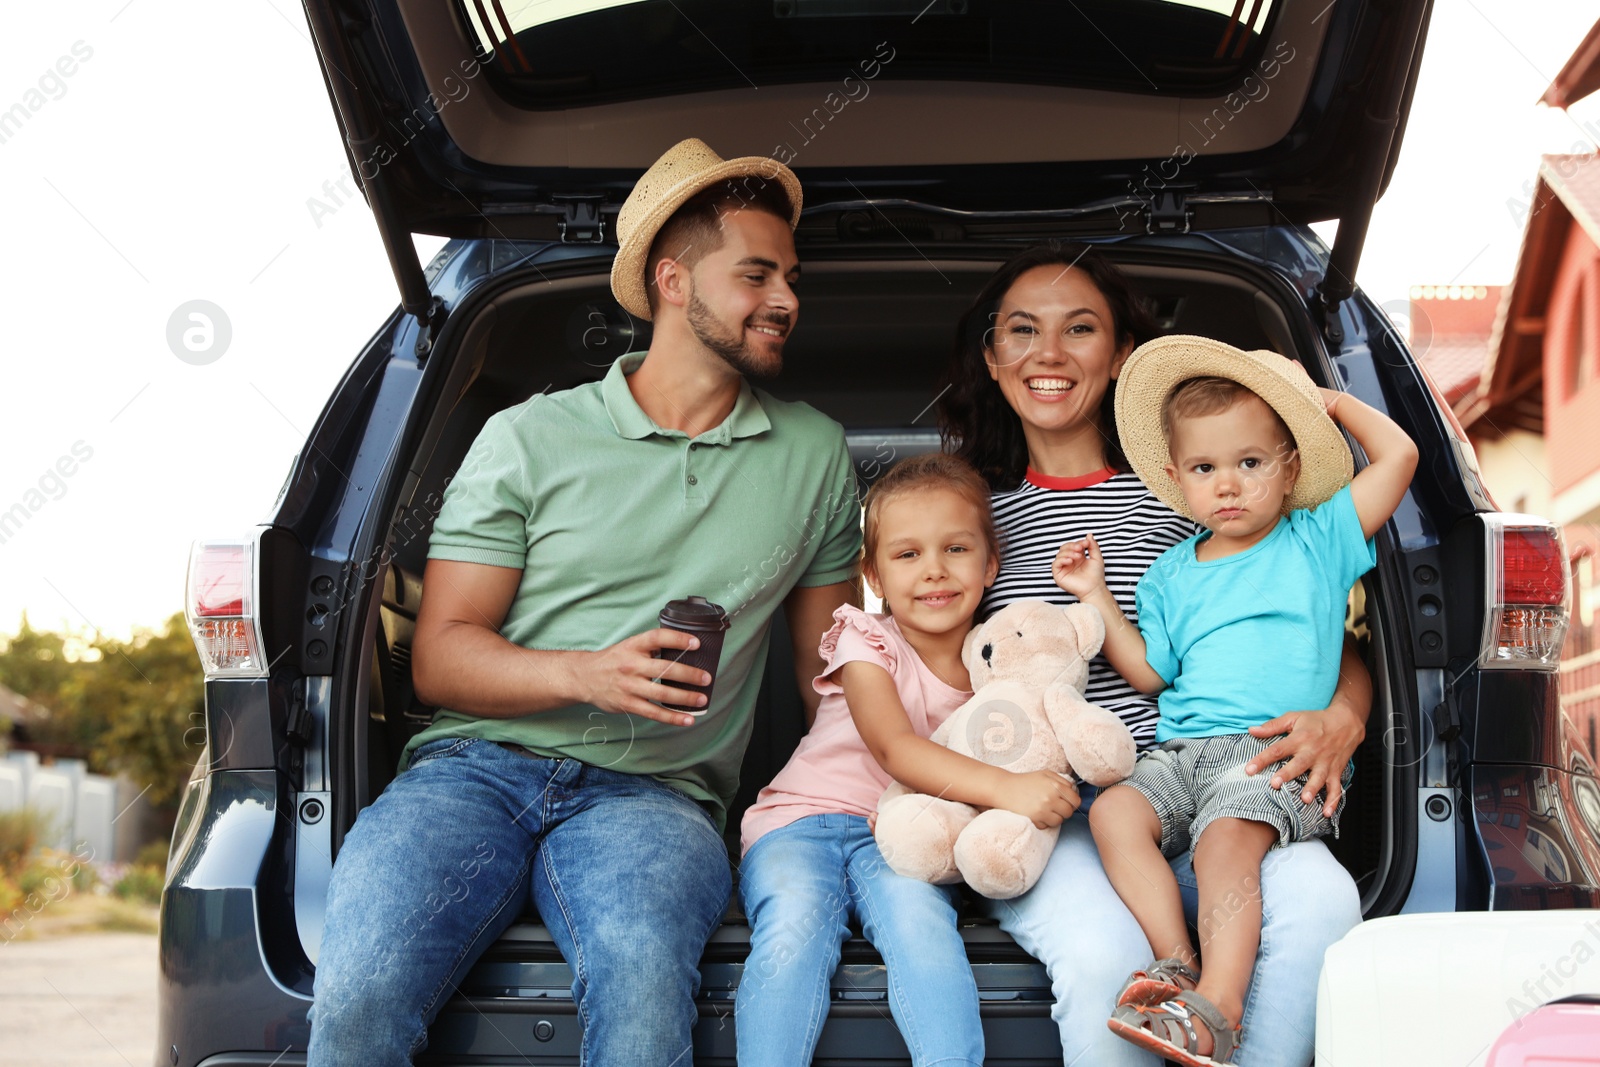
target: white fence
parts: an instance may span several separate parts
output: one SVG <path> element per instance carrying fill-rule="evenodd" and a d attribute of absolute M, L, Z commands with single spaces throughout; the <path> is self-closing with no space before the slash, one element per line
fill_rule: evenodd
<path fill-rule="evenodd" d="M 42 813 L 50 821 L 41 845 L 69 851 L 81 843 L 87 844 L 90 857 L 99 862 L 130 862 L 143 841 L 141 836 L 148 806 L 141 798 L 141 790 L 129 780 L 89 773 L 84 760 L 63 758 L 44 766 L 35 752 L 11 752 L 0 763 L 0 811 L 26 806 Z"/>

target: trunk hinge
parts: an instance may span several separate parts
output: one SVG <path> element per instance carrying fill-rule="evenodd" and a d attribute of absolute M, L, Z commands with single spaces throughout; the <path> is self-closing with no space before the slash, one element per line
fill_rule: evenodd
<path fill-rule="evenodd" d="M 314 718 L 308 705 L 306 677 L 301 677 L 291 684 L 286 695 L 287 708 L 282 726 L 282 742 L 274 741 L 277 747 L 275 765 L 288 775 L 295 789 L 303 789 L 306 757 L 314 732 Z"/>
<path fill-rule="evenodd" d="M 442 299 L 434 295 L 430 300 L 426 313 L 418 316 L 418 332 L 413 351 L 419 365 L 423 364 L 429 355 L 446 317 Z"/>
<path fill-rule="evenodd" d="M 290 698 L 290 705 L 284 728 L 286 738 L 293 744 L 302 748 L 308 744 L 312 737 L 313 722 L 306 700 L 306 680 L 302 678 L 294 683 Z"/>
<path fill-rule="evenodd" d="M 605 222 L 600 210 L 606 199 L 604 194 L 552 194 L 550 198 L 556 207 L 545 210 L 562 215 L 557 224 L 562 244 L 603 244 L 605 237 Z"/>
<path fill-rule="evenodd" d="M 1190 230 L 1193 213 L 1187 206 L 1184 194 L 1168 190 L 1160 190 L 1147 209 L 1146 230 L 1147 234 L 1187 234 Z"/>

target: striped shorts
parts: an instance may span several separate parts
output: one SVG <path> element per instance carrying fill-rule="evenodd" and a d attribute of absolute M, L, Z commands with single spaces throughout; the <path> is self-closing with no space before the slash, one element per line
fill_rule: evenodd
<path fill-rule="evenodd" d="M 1271 774 L 1286 761 L 1252 775 L 1245 774 L 1245 765 L 1273 742 L 1245 734 L 1173 739 L 1142 755 L 1126 783 L 1150 800 L 1162 826 L 1161 853 L 1170 859 L 1190 849 L 1210 822 L 1219 818 L 1238 818 L 1269 824 L 1279 831 L 1278 846 L 1338 833 L 1338 820 L 1346 801 L 1342 793 L 1332 820 L 1323 815 L 1324 793 L 1308 805 L 1299 798 L 1307 778 L 1303 775 L 1277 791 L 1270 786 Z M 1341 777 L 1341 785 L 1348 789 L 1354 766 L 1348 763 Z"/>

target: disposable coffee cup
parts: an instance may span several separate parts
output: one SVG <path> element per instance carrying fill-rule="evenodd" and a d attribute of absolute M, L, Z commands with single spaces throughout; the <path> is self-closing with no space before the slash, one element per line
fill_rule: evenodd
<path fill-rule="evenodd" d="M 656 649 L 655 658 L 675 661 L 706 671 L 713 681 L 705 686 L 691 685 L 663 679 L 662 684 L 706 695 L 706 707 L 694 707 L 664 702 L 663 707 L 697 716 L 703 715 L 709 707 L 725 633 L 731 623 L 722 607 L 698 595 L 671 601 L 658 616 L 661 627 L 693 634 L 699 638 L 698 649 Z"/>

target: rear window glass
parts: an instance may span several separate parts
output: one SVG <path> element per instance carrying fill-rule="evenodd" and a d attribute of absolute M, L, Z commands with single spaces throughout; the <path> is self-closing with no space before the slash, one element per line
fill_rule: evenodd
<path fill-rule="evenodd" d="M 557 108 L 691 92 L 856 78 L 960 80 L 1099 88 L 1146 93 L 1201 94 L 1230 89 L 1257 59 L 1278 6 L 1277 0 L 779 0 L 455 0 L 459 17 L 505 98 L 531 108 Z"/>

